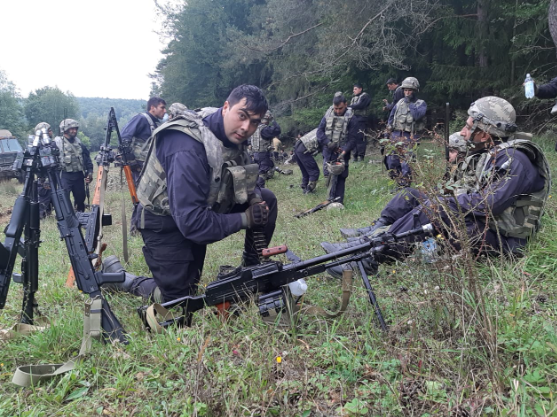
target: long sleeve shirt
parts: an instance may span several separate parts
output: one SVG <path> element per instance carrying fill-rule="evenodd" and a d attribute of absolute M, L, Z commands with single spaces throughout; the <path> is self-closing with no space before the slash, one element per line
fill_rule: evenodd
<path fill-rule="evenodd" d="M 543 99 L 549 99 L 557 97 L 557 77 L 552 79 L 549 83 L 543 85 L 537 86 L 536 84 L 536 97 Z"/>
<path fill-rule="evenodd" d="M 340 149 L 348 154 L 351 151 L 355 148 L 359 130 L 357 121 L 352 117 L 349 122 L 347 127 L 347 131 L 345 144 L 340 147 Z M 323 117 L 319 125 L 316 133 L 318 142 L 322 149 L 325 145 L 326 147 L 330 141 L 327 137 L 325 133 L 326 123 L 327 119 Z"/>
<path fill-rule="evenodd" d="M 121 133 L 122 140 L 127 141 L 131 141 L 134 136 L 140 139 L 145 140 L 150 137 L 152 132 L 151 127 L 148 121 L 142 112 L 136 115 L 126 124 Z M 150 114 L 151 113 L 146 113 L 152 120 L 155 127 L 158 127 L 160 123 L 157 118 Z"/>
<path fill-rule="evenodd" d="M 427 106 L 426 102 L 422 100 L 419 105 L 416 103 L 417 99 L 414 99 L 409 105 L 409 110 L 412 117 L 415 122 L 425 117 L 427 110 Z M 392 109 L 388 121 L 388 125 L 393 127 L 394 118 L 397 109 L 398 101 Z"/>
<path fill-rule="evenodd" d="M 177 227 L 185 238 L 197 244 L 209 244 L 220 240 L 240 230 L 242 226 L 241 213 L 220 214 L 211 210 L 207 202 L 211 180 L 211 171 L 203 144 L 183 133 L 176 131 L 163 131 L 157 141 L 157 158 L 161 163 L 167 176 L 167 187 L 171 216 L 157 216 L 145 210 L 145 228 L 161 232 L 175 230 Z M 204 118 L 204 123 L 226 147 L 234 147 L 238 146 L 228 141 L 224 132 L 222 109 Z"/>
<path fill-rule="evenodd" d="M 392 102 L 387 104 L 385 107 L 387 111 L 391 111 L 396 104 L 397 103 L 398 103 L 400 99 L 404 98 L 404 92 L 401 86 L 400 86 L 396 88 L 392 94 L 393 98 Z"/>

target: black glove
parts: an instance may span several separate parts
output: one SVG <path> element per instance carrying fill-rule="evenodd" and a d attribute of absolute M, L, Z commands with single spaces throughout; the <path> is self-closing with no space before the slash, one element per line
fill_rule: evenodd
<path fill-rule="evenodd" d="M 245 228 L 252 229 L 257 227 L 266 226 L 268 219 L 269 209 L 266 204 L 254 204 L 247 209 L 244 213 L 242 217 L 242 224 Z"/>
<path fill-rule="evenodd" d="M 256 193 L 252 193 L 248 195 L 248 202 L 250 206 L 261 203 L 262 201 L 261 197 L 257 194 Z"/>
<path fill-rule="evenodd" d="M 330 141 L 327 145 L 327 148 L 332 151 L 336 150 L 338 148 L 338 144 L 335 142 Z"/>

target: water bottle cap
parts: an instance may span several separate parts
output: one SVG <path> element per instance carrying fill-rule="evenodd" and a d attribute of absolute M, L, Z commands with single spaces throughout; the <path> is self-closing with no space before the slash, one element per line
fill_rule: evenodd
<path fill-rule="evenodd" d="M 526 77 L 529 78 L 530 77 L 530 73 L 527 73 Z"/>

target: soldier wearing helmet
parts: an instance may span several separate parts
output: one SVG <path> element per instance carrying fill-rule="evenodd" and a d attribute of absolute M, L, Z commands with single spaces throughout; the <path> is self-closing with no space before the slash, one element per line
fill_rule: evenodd
<path fill-rule="evenodd" d="M 278 137 L 281 133 L 281 129 L 277 122 L 273 120 L 273 116 L 270 110 L 267 110 L 257 130 L 254 132 L 249 141 L 254 160 L 259 165 L 259 177 L 256 184 L 260 187 L 264 187 L 265 183 L 265 180 L 272 178 L 274 174 L 274 163 L 271 158 L 272 141 L 274 137 Z"/>
<path fill-rule="evenodd" d="M 547 160 L 540 147 L 529 139 L 530 135 L 516 131 L 516 113 L 511 104 L 499 97 L 483 97 L 472 104 L 467 112 L 469 116 L 460 134 L 470 148 L 464 163 L 458 166 L 465 180 L 453 182 L 450 192 L 437 196 L 427 195 L 411 187 L 399 192 L 384 208 L 379 219 L 370 226 L 359 229 L 340 229 L 344 236 L 373 235 L 386 228 L 393 233 L 400 233 L 433 222 L 440 233 L 444 234 L 455 248 L 461 249 L 460 242 L 451 240 L 451 225 L 460 223 L 458 217 L 465 223 L 466 230 L 474 249 L 488 254 L 517 253 L 524 247 L 527 241 L 538 230 L 551 185 L 551 172 Z M 322 243 L 326 251 L 333 252 L 361 242 L 358 236 L 354 241 L 340 244 Z M 399 258 L 409 253 L 409 245 L 401 244 L 389 251 L 387 255 Z M 331 272 L 338 275 L 342 271 L 337 269 Z M 431 207 L 436 207 L 438 211 L 434 212 Z M 442 199 L 444 206 L 438 204 Z"/>
<path fill-rule="evenodd" d="M 406 77 L 401 86 L 405 96 L 395 104 L 391 111 L 388 122 L 388 129 L 391 133 L 391 142 L 396 148 L 390 154 L 385 157 L 385 164 L 389 172 L 390 178 L 396 181 L 399 186 L 404 187 L 409 186 L 411 182 L 411 170 L 409 163 L 413 156 L 413 148 L 419 139 L 420 133 L 425 127 L 425 117 L 427 109 L 427 104 L 422 100 L 417 98 L 416 94 L 419 90 L 420 85 L 417 79 L 413 77 Z"/>
<path fill-rule="evenodd" d="M 167 111 L 168 116 L 168 120 L 171 120 L 189 110 L 188 109 L 184 104 L 180 103 L 174 103 L 172 104 L 171 104 Z"/>
<path fill-rule="evenodd" d="M 349 163 L 351 153 L 355 148 L 359 128 L 358 121 L 353 118 L 353 113 L 351 108 L 347 106 L 347 101 L 342 93 L 335 93 L 333 100 L 333 104 L 332 109 L 327 110 L 317 129 L 317 140 L 322 148 L 323 154 L 323 170 L 325 177 L 330 177 L 327 163 L 339 160 L 344 161 L 345 168 L 341 174 L 337 176 L 336 186 L 333 195 L 329 195 L 329 198 L 339 198 L 338 202 L 343 203 L 345 194 L 345 182 L 349 172 L 348 161 Z"/>
<path fill-rule="evenodd" d="M 367 141 L 364 133 L 367 127 L 371 115 L 369 107 L 371 102 L 371 98 L 367 93 L 363 91 L 363 86 L 359 83 L 355 83 L 353 86 L 353 96 L 349 105 L 352 110 L 354 115 L 354 119 L 358 124 L 358 133 L 356 139 L 356 146 L 353 159 L 356 163 L 359 160 L 363 161 L 365 156 Z"/>
<path fill-rule="evenodd" d="M 166 101 L 159 97 L 151 97 L 148 101 L 146 107 L 146 112 L 137 114 L 126 124 L 122 130 L 121 135 L 122 140 L 129 145 L 131 152 L 127 159 L 133 161 L 130 166 L 134 180 L 136 184 L 146 156 L 146 151 L 144 148 L 145 141 L 150 137 L 152 133 L 163 121 L 166 111 Z"/>
<path fill-rule="evenodd" d="M 89 151 L 81 142 L 77 136 L 79 124 L 76 120 L 70 119 L 65 119 L 60 122 L 59 128 L 61 136 L 57 136 L 54 140 L 60 152 L 60 164 L 61 168 L 60 181 L 61 186 L 69 193 L 73 194 L 76 210 L 82 212 L 85 210 L 85 183 L 89 183 L 92 179 L 93 167 Z"/>

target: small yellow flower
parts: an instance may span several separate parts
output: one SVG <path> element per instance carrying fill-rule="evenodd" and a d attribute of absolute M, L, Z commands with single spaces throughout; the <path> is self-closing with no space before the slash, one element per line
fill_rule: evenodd
<path fill-rule="evenodd" d="M 549 195 L 548 198 L 552 198 L 552 195 Z"/>
<path fill-rule="evenodd" d="M 393 270 L 392 273 L 395 274 L 396 272 L 396 270 Z"/>
<path fill-rule="evenodd" d="M 179 343 L 181 341 L 180 337 L 178 337 L 177 340 Z"/>
<path fill-rule="evenodd" d="M 282 357 L 281 356 L 277 356 L 276 359 L 276 361 L 279 365 L 282 361 Z"/>

